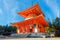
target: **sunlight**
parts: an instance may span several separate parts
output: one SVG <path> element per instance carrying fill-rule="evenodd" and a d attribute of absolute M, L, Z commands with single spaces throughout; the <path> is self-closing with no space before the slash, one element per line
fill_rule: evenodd
<path fill-rule="evenodd" d="M 39 32 L 38 31 L 36 27 L 35 29 L 35 33 Z"/>
<path fill-rule="evenodd" d="M 18 35 L 20 32 L 20 30 L 18 28 L 17 31 Z"/>

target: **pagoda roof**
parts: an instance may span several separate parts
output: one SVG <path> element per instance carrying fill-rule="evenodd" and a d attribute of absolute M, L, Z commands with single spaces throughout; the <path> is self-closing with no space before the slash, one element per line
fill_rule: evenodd
<path fill-rule="evenodd" d="M 24 10 L 20 12 L 17 13 L 25 18 L 29 17 L 30 15 L 30 17 L 35 16 L 39 16 L 37 15 L 43 14 L 44 15 L 38 4 L 36 4 L 32 6 L 31 7 Z"/>
<path fill-rule="evenodd" d="M 19 22 L 13 23 L 12 26 L 17 26 L 17 27 L 29 25 L 36 24 L 36 23 L 41 25 L 44 26 L 44 27 L 49 25 L 46 20 L 45 20 L 43 15 L 41 15 L 37 16 L 37 17 L 26 20 Z"/>

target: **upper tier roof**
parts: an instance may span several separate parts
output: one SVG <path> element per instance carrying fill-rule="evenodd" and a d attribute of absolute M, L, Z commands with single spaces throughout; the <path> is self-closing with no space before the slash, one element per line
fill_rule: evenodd
<path fill-rule="evenodd" d="M 44 15 L 38 4 L 36 4 L 32 6 L 31 7 L 24 10 L 20 12 L 17 13 L 25 18 L 38 16 L 38 15 L 43 14 Z"/>

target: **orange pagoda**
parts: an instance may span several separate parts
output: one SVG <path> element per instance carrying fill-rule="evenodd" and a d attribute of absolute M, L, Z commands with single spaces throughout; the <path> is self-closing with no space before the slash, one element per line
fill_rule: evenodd
<path fill-rule="evenodd" d="M 45 27 L 48 27 L 49 25 L 45 19 L 44 20 L 44 15 L 38 4 L 33 5 L 32 7 L 28 8 L 27 9 L 17 13 L 26 19 L 25 20 L 20 22 L 13 23 L 12 26 L 16 26 L 18 29 L 17 28 L 17 33 L 39 33 L 40 32 L 45 33 Z"/>

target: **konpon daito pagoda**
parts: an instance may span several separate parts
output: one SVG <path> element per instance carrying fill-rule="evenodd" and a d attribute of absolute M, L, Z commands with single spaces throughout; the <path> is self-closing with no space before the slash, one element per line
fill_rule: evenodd
<path fill-rule="evenodd" d="M 38 4 L 36 4 L 31 7 L 24 10 L 20 12 L 18 12 L 19 15 L 25 18 L 25 20 L 20 22 L 12 23 L 12 26 L 16 26 L 18 29 L 17 28 L 17 33 L 39 33 L 40 32 L 45 33 L 45 28 L 49 26 L 49 25 L 45 19 L 44 20 L 44 15 Z"/>

